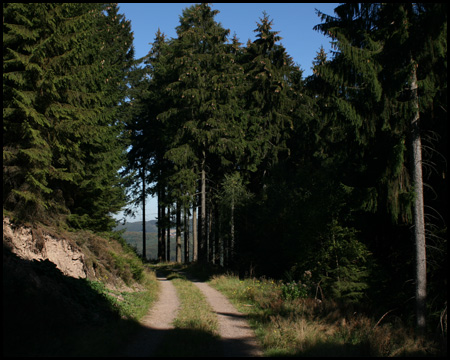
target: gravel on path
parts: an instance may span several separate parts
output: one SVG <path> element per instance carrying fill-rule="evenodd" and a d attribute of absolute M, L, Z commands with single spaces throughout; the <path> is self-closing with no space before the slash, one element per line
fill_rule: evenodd
<path fill-rule="evenodd" d="M 192 281 L 202 292 L 215 313 L 217 314 L 219 325 L 219 332 L 223 346 L 223 356 L 228 357 L 259 357 L 264 355 L 253 331 L 249 326 L 245 318 L 245 315 L 236 310 L 236 309 L 224 295 L 204 282 L 193 280 Z"/>
<path fill-rule="evenodd" d="M 160 285 L 160 293 L 158 299 L 141 321 L 142 328 L 128 348 L 123 356 L 131 356 L 138 357 L 151 356 L 155 351 L 164 336 L 164 333 L 174 328 L 171 323 L 176 317 L 180 304 L 174 285 L 168 280 L 166 278 L 158 277 L 157 279 Z"/>
<path fill-rule="evenodd" d="M 264 355 L 253 331 L 249 326 L 244 315 L 238 311 L 236 309 L 225 296 L 204 282 L 198 281 L 194 279 L 190 279 L 201 291 L 209 304 L 218 317 L 220 341 L 222 345 L 222 352 L 224 357 L 257 357 Z M 167 278 L 158 277 L 160 288 L 159 298 L 151 308 L 148 313 L 141 321 L 142 328 L 125 352 L 123 356 L 132 356 L 137 357 L 152 356 L 166 333 L 174 328 L 172 322 L 176 317 L 180 304 L 175 287 Z"/>

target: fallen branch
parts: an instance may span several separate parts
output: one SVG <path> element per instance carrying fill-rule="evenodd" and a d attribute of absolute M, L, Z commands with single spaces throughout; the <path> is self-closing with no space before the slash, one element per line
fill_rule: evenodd
<path fill-rule="evenodd" d="M 390 310 L 383 315 L 374 326 L 373 329 L 375 329 L 384 318 L 385 317 L 390 313 L 398 309 L 396 308 L 391 310 Z"/>

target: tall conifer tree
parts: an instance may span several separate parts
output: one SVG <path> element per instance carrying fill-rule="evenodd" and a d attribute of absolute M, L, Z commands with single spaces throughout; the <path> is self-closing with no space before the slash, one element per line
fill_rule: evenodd
<path fill-rule="evenodd" d="M 105 229 L 114 224 L 109 217 L 110 212 L 118 211 L 123 203 L 123 192 L 120 185 L 117 172 L 122 163 L 124 147 L 120 141 L 121 127 L 116 110 L 124 95 L 124 81 L 131 57 L 132 36 L 128 22 L 118 15 L 114 4 L 4 4 L 4 85 L 4 203 L 7 208 L 18 210 L 33 218 L 48 218 L 48 215 L 67 214 L 74 225 Z"/>
<path fill-rule="evenodd" d="M 292 118 L 293 104 L 292 99 L 288 97 L 289 87 L 287 81 L 292 65 L 292 60 L 282 45 L 277 43 L 282 39 L 277 31 L 272 30 L 272 22 L 265 12 L 255 30 L 257 38 L 254 42 L 247 45 L 242 58 L 245 74 L 245 88 L 244 93 L 246 114 L 247 118 L 245 134 L 246 167 L 253 172 L 260 168 L 260 175 L 265 173 L 272 164 L 276 163 L 280 150 L 286 151 L 286 140 L 289 132 L 292 128 Z"/>
<path fill-rule="evenodd" d="M 207 256 L 206 241 L 206 183 L 209 171 L 218 163 L 231 164 L 236 155 L 242 147 L 242 142 L 236 141 L 237 137 L 243 135 L 237 124 L 240 110 L 236 100 L 238 96 L 234 89 L 235 78 L 242 72 L 241 67 L 235 63 L 230 47 L 225 41 L 229 31 L 213 20 L 218 10 L 212 10 L 208 4 L 200 4 L 184 10 L 177 31 L 178 36 L 171 46 L 171 54 L 176 75 L 175 80 L 167 86 L 172 101 L 170 108 L 160 115 L 161 119 L 169 123 L 174 130 L 170 147 L 165 156 L 177 166 L 177 179 L 184 173 L 185 183 L 190 194 L 195 192 L 189 184 L 194 184 L 198 168 L 200 175 L 200 187 L 201 201 L 199 239 L 199 260 L 206 261 Z M 196 162 L 196 169 L 189 165 Z"/>
<path fill-rule="evenodd" d="M 337 89 L 330 109 L 335 112 L 341 133 L 340 137 L 353 152 L 346 155 L 349 166 L 342 172 L 347 173 L 346 183 L 353 177 L 352 187 L 373 187 L 379 195 L 377 201 L 371 201 L 374 206 L 386 203 L 394 221 L 413 222 L 416 230 L 415 238 L 416 248 L 416 278 L 417 326 L 423 331 L 425 324 L 426 274 L 425 239 L 422 194 L 420 131 L 418 125 L 420 114 L 429 111 L 429 94 L 425 94 L 420 113 L 418 91 L 417 69 L 431 69 L 427 52 L 444 41 L 443 32 L 446 27 L 446 19 L 440 17 L 441 21 L 435 29 L 422 27 L 431 9 L 421 4 L 342 4 L 335 9 L 336 17 L 321 14 L 325 22 L 315 28 L 334 38 L 337 52 L 333 60 L 320 68 L 321 77 Z M 424 79 L 436 79 L 436 74 L 425 71 L 421 73 Z M 422 82 L 435 92 L 438 81 L 434 81 Z M 407 154 L 408 147 L 413 155 L 409 162 Z"/>

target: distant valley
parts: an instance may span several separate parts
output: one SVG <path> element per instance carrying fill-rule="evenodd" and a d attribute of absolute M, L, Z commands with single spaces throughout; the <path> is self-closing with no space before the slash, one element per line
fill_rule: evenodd
<path fill-rule="evenodd" d="M 120 224 L 114 229 L 117 230 L 124 230 L 127 232 L 142 232 L 142 221 L 138 221 L 136 222 L 129 222 L 125 223 L 125 225 Z M 157 225 L 157 220 L 149 220 L 151 221 L 146 221 L 146 233 L 157 233 L 158 230 Z"/>
<path fill-rule="evenodd" d="M 138 254 L 142 256 L 142 220 L 137 222 L 128 222 L 124 225 L 118 224 L 114 230 L 120 231 L 121 230 L 125 230 L 123 237 L 128 244 L 135 249 Z M 157 224 L 157 220 L 146 221 L 146 255 L 149 260 L 153 260 L 157 259 L 157 235 L 158 229 Z M 171 228 L 171 236 L 170 240 L 171 246 L 171 261 L 175 261 L 175 230 Z M 190 244 L 190 254 L 193 254 L 192 244 Z M 182 258 L 184 258 L 184 243 L 182 249 Z"/>

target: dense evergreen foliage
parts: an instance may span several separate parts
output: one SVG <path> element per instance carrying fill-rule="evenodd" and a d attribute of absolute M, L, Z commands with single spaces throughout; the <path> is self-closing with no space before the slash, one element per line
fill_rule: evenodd
<path fill-rule="evenodd" d="M 132 38 L 130 23 L 117 13 L 117 6 L 112 4 L 30 4 L 4 3 L 3 8 L 4 16 L 3 33 L 3 203 L 5 208 L 17 211 L 27 218 L 44 219 L 65 215 L 73 226 L 107 230 L 114 224 L 109 215 L 120 210 L 125 201 L 117 170 L 124 164 L 125 147 L 122 138 L 122 123 L 120 119 L 119 106 L 124 100 L 126 88 L 125 82 L 128 71 L 133 61 Z"/>
<path fill-rule="evenodd" d="M 224 266 L 243 275 L 263 275 L 300 280 L 307 270 L 318 296 L 368 304 L 409 316 L 415 312 L 411 298 L 416 290 L 418 320 L 428 314 L 434 327 L 446 305 L 447 269 L 447 103 L 447 4 L 365 4 L 354 3 L 338 5 L 333 16 L 318 12 L 321 22 L 315 29 L 330 37 L 335 49 L 330 57 L 319 48 L 312 75 L 306 78 L 286 51 L 270 17 L 264 13 L 256 25 L 256 40 L 245 45 L 214 19 L 218 11 L 205 4 L 191 6 L 182 12 L 176 38 L 169 39 L 158 30 L 148 56 L 133 62 L 131 26 L 112 4 L 4 4 L 3 147 L 3 207 L 32 217 L 65 216 L 72 225 L 105 229 L 111 224 L 109 214 L 124 206 L 126 185 L 129 211 L 149 195 L 158 195 L 158 252 L 146 256 L 166 260 L 171 248 L 170 227 L 176 227 L 176 260 L 181 261 L 181 233 L 184 228 L 186 249 L 185 260 Z"/>
<path fill-rule="evenodd" d="M 420 134 L 430 151 L 424 154 L 424 164 L 432 164 L 433 172 L 425 173 L 426 188 L 434 188 L 435 197 L 425 192 L 426 215 L 428 240 L 434 250 L 427 257 L 434 274 L 446 272 L 446 234 L 444 197 L 446 193 L 445 172 L 444 149 L 447 138 L 444 118 L 446 109 L 446 18 L 444 5 L 415 5 L 345 4 L 337 7 L 335 16 L 318 13 L 322 20 L 316 29 L 331 37 L 335 51 L 330 60 L 321 49 L 314 63 L 314 74 L 306 79 L 284 49 L 268 15 L 264 13 L 255 30 L 257 39 L 243 47 L 236 36 L 227 40 L 229 31 L 213 20 L 216 12 L 203 3 L 186 9 L 181 16 L 176 39 L 166 40 L 159 32 L 147 60 L 145 91 L 138 91 L 138 100 L 147 110 L 136 114 L 145 118 L 137 128 L 152 135 L 153 147 L 145 159 L 155 168 L 149 177 L 158 191 L 160 228 L 168 228 L 170 215 L 190 208 L 194 217 L 194 253 L 190 259 L 218 264 L 249 274 L 298 277 L 309 269 L 323 296 L 358 301 L 385 298 L 381 307 L 391 306 L 407 299 L 414 291 L 411 287 L 421 279 L 414 273 L 415 241 L 410 229 L 415 223 L 415 200 L 418 196 L 409 154 L 412 150 L 411 125 L 419 107 Z M 446 278 L 433 276 L 434 282 L 428 286 L 436 305 L 435 310 L 445 308 L 445 298 L 434 290 L 446 284 Z M 413 68 L 417 76 L 418 90 L 412 89 Z M 163 230 L 159 243 L 170 244 Z M 179 228 L 180 219 L 178 215 L 171 222 Z M 157 258 L 165 259 L 164 251 L 160 250 Z"/>

